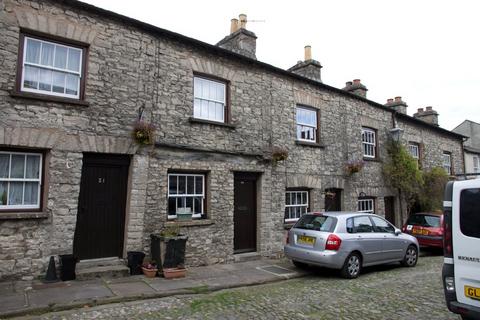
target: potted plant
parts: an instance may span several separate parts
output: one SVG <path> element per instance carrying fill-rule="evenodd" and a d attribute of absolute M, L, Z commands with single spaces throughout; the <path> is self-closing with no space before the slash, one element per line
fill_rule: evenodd
<path fill-rule="evenodd" d="M 133 127 L 132 136 L 137 143 L 142 145 L 146 145 L 153 144 L 154 142 L 154 138 L 155 128 L 152 123 L 148 123 L 142 120 L 139 120 L 134 123 Z"/>
<path fill-rule="evenodd" d="M 359 172 L 364 166 L 364 161 L 362 160 L 351 160 L 346 163 L 345 168 L 346 174 L 349 176 L 353 175 L 355 173 Z"/>
<path fill-rule="evenodd" d="M 153 261 L 149 262 L 146 262 L 142 264 L 142 270 L 145 276 L 149 278 L 154 278 L 156 275 L 158 271 L 158 269 L 157 264 Z"/>
<path fill-rule="evenodd" d="M 159 261 L 158 268 L 160 273 L 161 273 L 167 278 L 172 275 L 177 278 L 185 275 L 186 271 L 184 264 L 185 262 L 185 256 L 186 242 L 189 238 L 187 236 L 180 234 L 179 226 L 168 226 L 161 231 L 159 235 L 151 234 L 151 256 L 155 261 Z"/>

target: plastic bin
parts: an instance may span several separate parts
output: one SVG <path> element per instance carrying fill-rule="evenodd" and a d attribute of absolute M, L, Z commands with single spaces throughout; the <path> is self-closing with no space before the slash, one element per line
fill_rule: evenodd
<path fill-rule="evenodd" d="M 130 275 L 139 275 L 143 273 L 141 267 L 142 264 L 145 257 L 145 253 L 138 251 L 128 251 L 127 254 L 128 267 L 130 268 Z"/>
<path fill-rule="evenodd" d="M 59 255 L 61 265 L 60 272 L 60 277 L 62 281 L 75 280 L 76 277 L 75 272 L 76 265 L 77 261 L 77 258 L 72 254 L 66 254 L 64 255 Z"/>

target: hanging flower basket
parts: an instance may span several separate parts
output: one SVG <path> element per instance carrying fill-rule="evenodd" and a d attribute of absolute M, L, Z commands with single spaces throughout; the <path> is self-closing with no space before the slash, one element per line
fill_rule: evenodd
<path fill-rule="evenodd" d="M 345 168 L 346 174 L 349 176 L 353 175 L 354 173 L 358 173 L 363 168 L 365 163 L 364 162 L 363 160 L 351 160 L 346 163 Z"/>
<path fill-rule="evenodd" d="M 276 163 L 280 161 L 283 161 L 287 159 L 289 154 L 288 155 L 288 150 L 285 149 L 280 147 L 273 147 L 271 151 L 272 155 L 272 160 L 275 164 Z"/>
<path fill-rule="evenodd" d="M 155 127 L 150 123 L 145 122 L 141 120 L 140 120 L 136 122 L 135 122 L 133 127 L 132 136 L 137 143 L 143 145 L 149 145 L 154 143 L 154 139 Z"/>

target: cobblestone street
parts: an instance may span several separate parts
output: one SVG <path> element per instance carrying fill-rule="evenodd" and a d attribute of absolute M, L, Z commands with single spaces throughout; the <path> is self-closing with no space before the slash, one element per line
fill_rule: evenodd
<path fill-rule="evenodd" d="M 393 265 L 365 269 L 363 274 L 357 280 L 346 280 L 339 278 L 338 274 L 332 271 L 321 269 L 312 269 L 311 276 L 265 285 L 220 291 L 215 293 L 172 297 L 108 305 L 69 311 L 45 314 L 40 319 L 256 319 L 439 319 L 460 319 L 455 315 L 449 312 L 445 305 L 441 280 L 442 256 L 427 254 L 420 258 L 417 268 L 409 269 Z"/>

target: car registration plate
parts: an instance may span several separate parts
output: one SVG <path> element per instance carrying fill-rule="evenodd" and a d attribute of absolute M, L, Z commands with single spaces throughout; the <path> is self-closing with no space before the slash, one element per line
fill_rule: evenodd
<path fill-rule="evenodd" d="M 464 286 L 464 290 L 465 296 L 476 300 L 480 300 L 480 288 L 473 287 L 469 286 Z"/>
<path fill-rule="evenodd" d="M 428 230 L 424 229 L 413 229 L 412 232 L 412 234 L 427 235 L 429 234 Z"/>
<path fill-rule="evenodd" d="M 307 236 L 303 235 L 299 235 L 297 239 L 297 243 L 301 244 L 310 245 L 308 246 L 313 246 L 315 243 L 316 238 L 314 237 Z"/>

